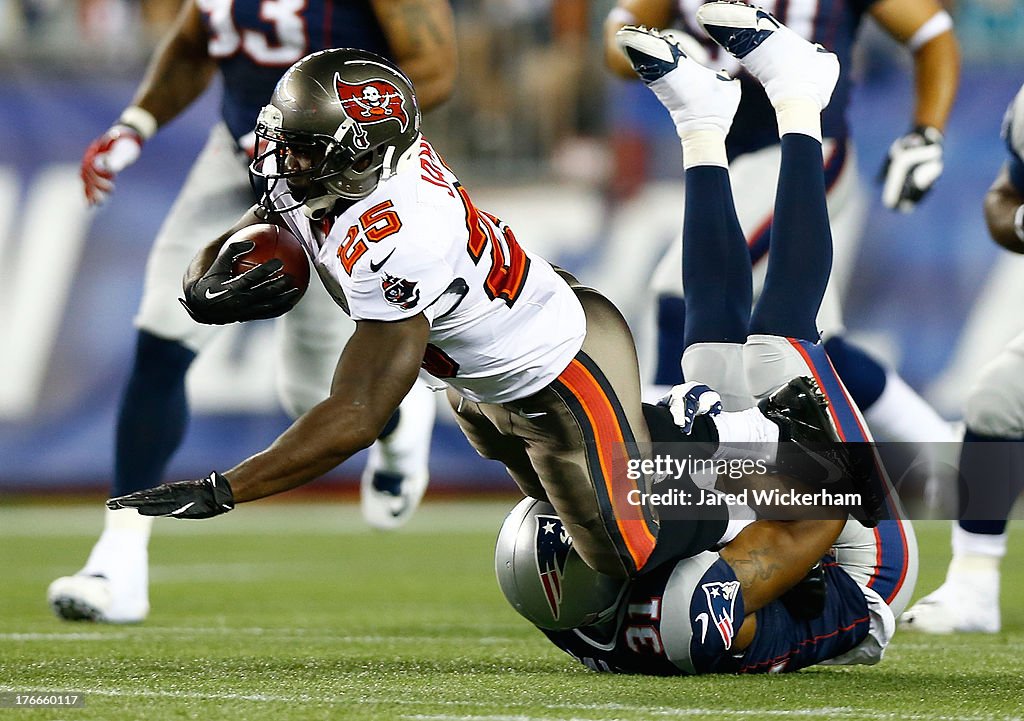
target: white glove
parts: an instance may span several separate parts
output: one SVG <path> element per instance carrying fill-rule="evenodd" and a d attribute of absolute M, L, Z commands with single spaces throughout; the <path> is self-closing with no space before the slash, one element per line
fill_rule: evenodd
<path fill-rule="evenodd" d="M 669 407 L 674 423 L 688 436 L 692 430 L 694 421 L 698 416 L 705 415 L 714 416 L 723 412 L 721 395 L 708 386 L 694 381 L 690 381 L 680 385 L 673 386 L 665 396 L 658 401 L 658 405 Z"/>
<path fill-rule="evenodd" d="M 114 188 L 114 176 L 138 160 L 144 140 L 137 130 L 127 125 L 116 124 L 90 144 L 83 155 L 81 172 L 86 198 L 90 205 L 98 205 L 103 203 Z"/>
<path fill-rule="evenodd" d="M 934 127 L 920 126 L 893 142 L 880 175 L 884 181 L 882 200 L 886 207 L 908 213 L 914 209 L 919 201 L 928 193 L 943 171 L 943 134 Z"/>

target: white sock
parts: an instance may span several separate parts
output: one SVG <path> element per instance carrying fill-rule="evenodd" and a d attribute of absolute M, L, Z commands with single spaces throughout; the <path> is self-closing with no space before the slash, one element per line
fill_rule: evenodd
<path fill-rule="evenodd" d="M 721 395 L 724 411 L 740 411 L 754 407 L 754 399 L 748 388 L 743 357 L 743 345 L 738 343 L 709 342 L 693 344 L 686 348 L 682 357 L 681 364 L 684 378 L 698 381 L 707 385 Z"/>
<path fill-rule="evenodd" d="M 885 387 L 879 398 L 863 413 L 875 439 L 884 442 L 953 443 L 958 441 L 950 423 L 946 421 L 912 388 L 895 372 L 887 370 Z"/>
<path fill-rule="evenodd" d="M 719 433 L 719 447 L 713 458 L 738 458 L 763 459 L 770 465 L 775 462 L 779 437 L 779 427 L 763 415 L 757 407 L 735 412 L 725 412 L 711 417 Z"/>
<path fill-rule="evenodd" d="M 728 164 L 725 143 L 725 133 L 717 129 L 682 131 L 677 126 L 677 131 L 680 135 L 683 152 L 684 170 L 699 165 L 709 165 L 727 168 Z"/>
<path fill-rule="evenodd" d="M 93 548 L 81 573 L 85 575 L 103 575 L 107 577 L 128 565 L 135 566 L 140 565 L 147 566 L 148 546 L 154 517 L 143 516 L 133 509 L 107 510 L 105 514 L 105 528 L 99 539 Z"/>
<path fill-rule="evenodd" d="M 998 569 L 999 562 L 1006 554 L 1008 537 L 1008 533 L 1004 532 L 1000 534 L 982 534 L 969 532 L 963 529 L 959 524 L 954 522 L 952 526 L 952 536 L 951 541 L 953 556 L 951 567 L 959 561 L 959 565 L 964 566 L 980 565 L 981 567 Z"/>
<path fill-rule="evenodd" d="M 818 105 L 813 99 L 800 97 L 781 99 L 775 107 L 777 116 L 778 128 L 780 137 L 787 133 L 801 133 L 822 142 L 821 117 L 821 110 Z"/>

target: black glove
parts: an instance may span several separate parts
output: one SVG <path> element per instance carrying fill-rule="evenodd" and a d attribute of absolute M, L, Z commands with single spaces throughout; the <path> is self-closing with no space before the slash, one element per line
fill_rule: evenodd
<path fill-rule="evenodd" d="M 191 519 L 203 519 L 226 513 L 234 508 L 234 500 L 231 488 L 226 478 L 215 471 L 203 479 L 169 483 L 110 499 L 106 503 L 107 507 L 112 510 L 135 508 L 141 516 L 168 516 Z"/>
<path fill-rule="evenodd" d="M 203 276 L 185 288 L 185 298 L 179 300 L 193 319 L 201 323 L 215 325 L 277 317 L 291 308 L 296 303 L 296 295 L 301 293 L 289 277 L 282 273 L 283 263 L 277 259 L 272 259 L 238 275 L 233 274 L 232 267 L 235 260 L 253 249 L 256 245 L 251 241 L 237 241 L 226 246 Z"/>

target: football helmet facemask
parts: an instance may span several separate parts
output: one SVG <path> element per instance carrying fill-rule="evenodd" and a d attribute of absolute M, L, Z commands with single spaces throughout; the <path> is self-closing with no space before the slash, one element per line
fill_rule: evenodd
<path fill-rule="evenodd" d="M 322 218 L 339 199 L 357 200 L 365 197 L 396 171 L 399 160 L 418 138 L 421 117 L 411 82 L 393 63 L 369 51 L 347 48 L 318 51 L 293 64 L 277 84 L 270 103 L 262 109 L 256 124 L 257 152 L 250 166 L 255 187 L 263 188 L 261 205 L 278 212 L 301 208 L 312 220 Z M 287 192 L 291 199 L 281 198 Z"/>
<path fill-rule="evenodd" d="M 613 619 L 629 582 L 600 574 L 587 566 L 574 548 L 572 540 L 550 504 L 526 497 L 516 505 L 504 520 L 496 542 L 495 568 L 501 590 L 515 610 L 536 626 L 550 630 L 565 630 L 598 624 Z"/>

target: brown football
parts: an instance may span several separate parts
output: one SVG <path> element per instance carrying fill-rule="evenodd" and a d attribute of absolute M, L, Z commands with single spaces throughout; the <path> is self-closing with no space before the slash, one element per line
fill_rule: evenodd
<path fill-rule="evenodd" d="M 265 223 L 248 226 L 238 231 L 228 239 L 228 243 L 239 241 L 253 241 L 256 247 L 234 260 L 232 267 L 233 273 L 237 275 L 275 258 L 283 263 L 283 273 L 290 276 L 295 286 L 301 291 L 296 298 L 296 302 L 304 293 L 310 281 L 310 266 L 305 252 L 299 240 L 290 231 L 274 224 Z"/>

